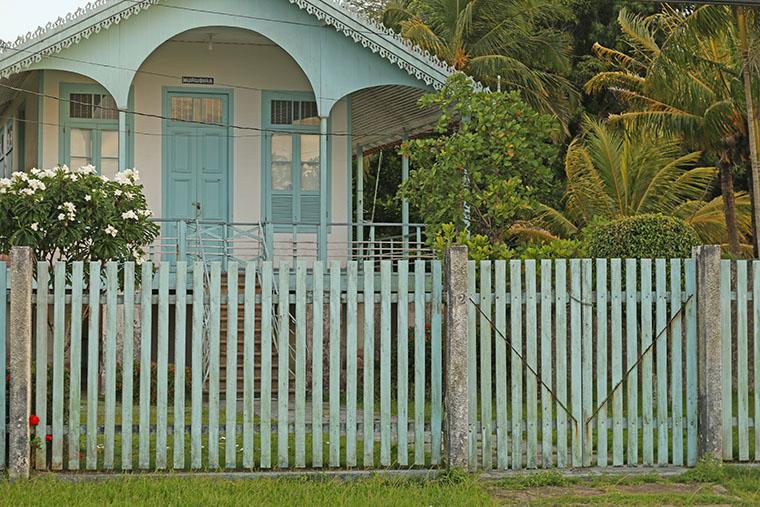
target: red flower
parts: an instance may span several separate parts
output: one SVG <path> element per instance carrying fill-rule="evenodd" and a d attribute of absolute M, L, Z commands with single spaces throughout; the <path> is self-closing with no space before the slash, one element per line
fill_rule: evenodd
<path fill-rule="evenodd" d="M 45 440 L 48 442 L 52 442 L 53 441 L 53 437 L 52 434 L 46 434 L 45 436 Z"/>
<path fill-rule="evenodd" d="M 36 415 L 30 415 L 29 418 L 29 422 L 30 426 L 34 426 L 33 427 L 38 425 L 40 421 L 39 417 Z"/>

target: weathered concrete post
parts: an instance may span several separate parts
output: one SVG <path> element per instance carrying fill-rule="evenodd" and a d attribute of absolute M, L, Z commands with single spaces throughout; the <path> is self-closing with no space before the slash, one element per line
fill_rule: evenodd
<path fill-rule="evenodd" d="M 468 464 L 469 418 L 467 357 L 468 319 L 467 269 L 468 251 L 465 246 L 456 246 L 446 250 L 445 255 L 446 324 L 445 383 L 444 401 L 445 409 L 445 445 L 448 468 L 467 468 Z"/>
<path fill-rule="evenodd" d="M 720 285 L 720 273 L 721 247 L 713 245 L 694 247 L 693 254 L 696 265 L 697 278 L 698 382 L 698 428 L 699 440 L 698 453 L 700 457 L 709 455 L 721 459 L 723 452 L 722 412 L 723 410 L 722 385 L 721 322 Z"/>
<path fill-rule="evenodd" d="M 33 255 L 30 247 L 14 247 L 11 251 L 11 276 L 9 352 L 9 460 L 8 471 L 10 479 L 29 478 L 30 470 L 30 437 L 29 416 L 31 412 L 31 364 L 32 342 L 32 301 Z"/>

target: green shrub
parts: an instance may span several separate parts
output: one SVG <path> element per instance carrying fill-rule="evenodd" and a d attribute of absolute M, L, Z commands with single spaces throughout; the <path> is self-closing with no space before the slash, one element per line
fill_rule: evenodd
<path fill-rule="evenodd" d="M 682 258 L 690 256 L 692 247 L 701 244 L 696 231 L 682 220 L 660 214 L 644 214 L 591 225 L 584 230 L 589 257 L 600 258 Z"/>

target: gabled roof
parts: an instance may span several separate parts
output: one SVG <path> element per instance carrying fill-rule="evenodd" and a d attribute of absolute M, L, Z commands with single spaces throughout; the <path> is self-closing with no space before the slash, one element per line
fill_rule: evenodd
<path fill-rule="evenodd" d="M 152 7 L 163 0 L 95 0 L 67 15 L 19 37 L 13 42 L 0 42 L 0 78 L 6 78 L 22 71 L 46 57 L 57 53 Z M 420 49 L 379 23 L 368 18 L 351 6 L 330 0 L 286 0 L 376 54 L 430 86 L 440 89 L 449 75 L 454 72 L 452 68 L 427 51 Z"/>

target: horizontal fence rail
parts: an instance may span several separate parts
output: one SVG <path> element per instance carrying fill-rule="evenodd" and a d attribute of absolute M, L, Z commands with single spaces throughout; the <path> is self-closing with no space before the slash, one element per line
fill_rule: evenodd
<path fill-rule="evenodd" d="M 193 263 L 74 263 L 38 264 L 35 315 L 33 405 L 40 422 L 35 431 L 34 465 L 39 470 L 226 469 L 329 467 L 393 468 L 438 466 L 442 460 L 442 271 L 440 261 L 384 261 L 377 268 L 374 262 L 299 262 L 295 264 L 264 262 Z"/>

